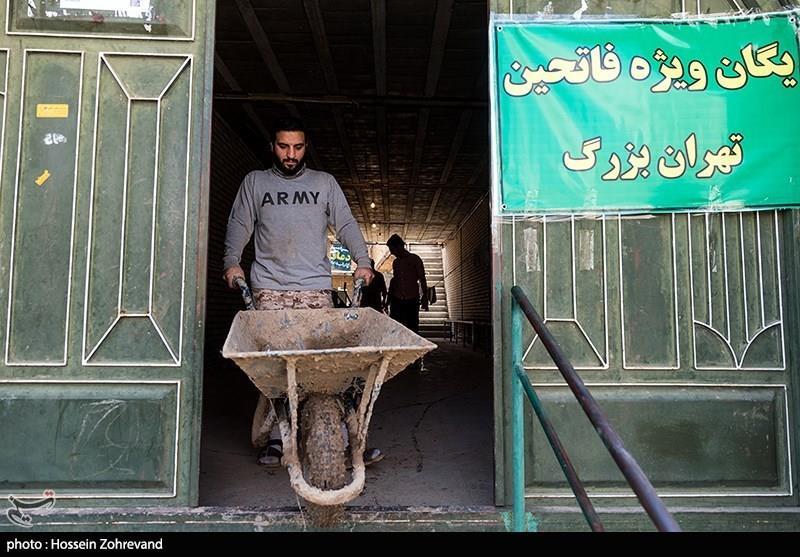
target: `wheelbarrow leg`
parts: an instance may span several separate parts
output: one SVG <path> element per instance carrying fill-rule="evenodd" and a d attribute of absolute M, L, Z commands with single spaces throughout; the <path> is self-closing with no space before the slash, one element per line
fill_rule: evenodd
<path fill-rule="evenodd" d="M 297 417 L 291 425 L 284 404 L 279 404 L 275 407 L 285 450 L 284 462 L 289 472 L 293 488 L 306 499 L 308 513 L 312 524 L 316 527 L 332 527 L 341 519 L 344 508 L 343 502 L 352 498 L 349 494 L 340 498 L 342 502 L 323 505 L 314 503 L 308 493 L 319 490 L 331 493 L 344 487 L 346 482 L 345 449 L 341 428 L 344 412 L 337 395 L 311 395 L 304 401 L 299 412 L 291 412 Z M 363 488 L 363 467 L 358 493 Z M 301 437 L 298 444 L 297 439 L 298 429 Z M 306 478 L 312 489 L 307 489 Z"/>
<path fill-rule="evenodd" d="M 341 427 L 344 417 L 344 409 L 341 404 L 339 395 L 312 394 L 303 402 L 301 410 L 296 380 L 296 361 L 287 358 L 286 364 L 289 411 L 288 417 L 283 406 L 279 404 L 276 409 L 284 447 L 284 459 L 292 486 L 308 503 L 308 511 L 313 525 L 320 527 L 332 526 L 338 521 L 343 511 L 343 504 L 361 493 L 364 483 L 363 465 L 360 474 L 355 474 L 352 482 L 346 487 L 345 447 Z"/>
<path fill-rule="evenodd" d="M 258 402 L 251 427 L 251 442 L 254 448 L 259 449 L 266 447 L 269 441 L 272 429 L 276 422 L 276 415 L 272 401 L 262 394 L 260 394 Z"/>
<path fill-rule="evenodd" d="M 301 413 L 296 380 L 296 361 L 290 358 L 286 359 L 288 414 L 284 405 L 278 404 L 276 410 L 284 447 L 284 463 L 287 468 L 293 489 L 309 503 L 309 510 L 314 505 L 325 507 L 342 506 L 359 495 L 363 489 L 365 480 L 365 467 L 363 461 L 363 453 L 366 443 L 367 431 L 374 405 L 387 372 L 391 356 L 384 356 L 380 365 L 374 365 L 367 378 L 365 389 L 360 402 L 358 412 L 350 411 L 344 417 L 338 395 L 315 395 L 309 398 L 335 399 L 336 404 L 314 403 L 317 408 L 310 416 L 305 410 Z M 335 489 L 310 485 L 304 476 L 300 453 L 310 452 L 301 456 L 304 465 L 315 459 L 344 459 L 343 439 L 340 428 L 343 417 L 348 428 L 353 469 L 351 481 L 348 485 Z M 315 444 L 310 445 L 303 441 L 298 442 L 298 430 L 316 427 L 319 422 L 332 424 L 329 431 L 323 434 L 342 446 L 335 456 L 320 456 L 311 452 L 326 451 Z M 325 514 L 340 514 L 336 509 L 326 509 Z M 302 437 L 309 437 L 304 430 Z M 310 425 L 301 424 L 301 420 Z M 339 483 L 333 479 L 330 483 Z"/>

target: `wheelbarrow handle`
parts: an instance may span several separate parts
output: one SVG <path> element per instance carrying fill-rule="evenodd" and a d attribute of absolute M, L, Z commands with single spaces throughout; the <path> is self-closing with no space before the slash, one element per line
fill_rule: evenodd
<path fill-rule="evenodd" d="M 354 283 L 353 296 L 352 300 L 351 307 L 360 307 L 361 303 L 362 293 L 362 289 L 366 281 L 362 278 L 357 278 Z"/>
<path fill-rule="evenodd" d="M 255 308 L 251 291 L 246 281 L 243 277 L 238 276 L 234 278 L 234 284 L 239 287 L 245 305 L 247 310 L 254 310 Z"/>

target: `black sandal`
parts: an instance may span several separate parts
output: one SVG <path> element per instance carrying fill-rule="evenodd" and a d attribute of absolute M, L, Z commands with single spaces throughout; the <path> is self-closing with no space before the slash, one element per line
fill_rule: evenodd
<path fill-rule="evenodd" d="M 265 466 L 269 468 L 279 468 L 282 464 L 283 451 L 282 448 L 282 441 L 279 439 L 271 439 L 263 450 L 258 454 L 257 464 Z"/>

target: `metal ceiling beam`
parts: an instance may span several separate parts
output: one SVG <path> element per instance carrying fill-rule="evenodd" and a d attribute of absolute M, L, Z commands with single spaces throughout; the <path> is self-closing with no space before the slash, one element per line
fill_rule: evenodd
<path fill-rule="evenodd" d="M 231 90 L 238 92 L 242 90 L 240 85 L 227 66 L 219 54 L 215 51 L 215 68 L 224 81 Z M 262 120 L 253 107 L 246 103 L 241 106 L 243 110 L 252 123 L 255 128 L 262 137 L 266 143 L 270 143 L 270 135 L 269 131 L 264 124 Z M 266 160 L 262 159 L 262 157 L 257 155 L 260 160 L 266 164 Z M 254 151 L 257 153 L 263 153 L 264 149 Z"/>
<path fill-rule="evenodd" d="M 375 108 L 376 117 L 377 139 L 379 155 L 379 164 L 382 187 L 386 188 L 389 182 L 388 169 L 388 156 L 387 133 L 387 123 L 385 107 L 379 106 Z"/>
<path fill-rule="evenodd" d="M 449 154 L 440 178 L 440 184 L 445 184 L 449 179 L 465 136 L 471 123 L 473 114 L 472 110 L 466 110 L 461 113 L 458 126 L 450 149 Z"/>
<path fill-rule="evenodd" d="M 327 90 L 338 95 L 339 90 L 338 85 L 324 23 L 321 9 L 319 5 L 319 0 L 303 0 L 303 4 L 307 20 L 311 29 L 313 39 L 322 68 L 323 76 L 325 80 Z"/>
<path fill-rule="evenodd" d="M 456 132 L 439 182 L 443 184 L 448 181 L 463 142 L 472 120 L 473 114 L 473 110 L 464 110 L 461 114 Z M 484 61 L 473 86 L 473 96 L 478 96 L 485 87 L 487 76 L 487 66 Z"/>
<path fill-rule="evenodd" d="M 406 240 L 408 233 L 408 225 L 411 220 L 411 216 L 413 212 L 414 203 L 416 192 L 416 188 L 412 186 L 408 190 L 406 198 L 406 206 L 405 221 L 403 229 L 403 239 Z"/>
<path fill-rule="evenodd" d="M 235 0 L 237 7 L 262 59 L 265 63 L 280 92 L 284 94 L 291 94 L 290 86 L 275 53 L 252 5 L 250 0 Z M 323 169 L 313 144 L 309 143 L 307 148 L 310 157 L 318 169 Z M 300 118 L 299 112 L 293 104 L 287 104 L 287 109 L 293 117 Z"/>
<path fill-rule="evenodd" d="M 288 94 L 291 90 L 286 76 L 281 67 L 276 55 L 252 5 L 250 0 L 234 0 L 245 24 L 251 36 L 262 59 L 266 64 L 270 73 L 277 85 L 280 92 Z"/>
<path fill-rule="evenodd" d="M 424 97 L 433 97 L 437 88 L 443 60 L 454 0 L 438 0 L 437 5 L 424 91 Z M 430 117 L 430 108 L 424 108 L 419 111 L 415 147 L 414 159 L 412 169 L 412 182 L 417 182 L 423 157 L 425 139 L 427 135 L 427 129 Z"/>
<path fill-rule="evenodd" d="M 485 169 L 488 165 L 489 159 L 489 152 L 487 149 L 484 153 L 478 165 L 472 175 L 467 184 L 471 186 L 476 184 L 478 179 L 482 174 Z"/>
<path fill-rule="evenodd" d="M 351 179 L 356 186 L 361 183 L 360 177 L 355 164 L 351 145 L 346 131 L 343 117 L 340 109 L 334 107 L 333 112 L 334 120 L 342 150 L 350 173 Z"/>
<path fill-rule="evenodd" d="M 489 194 L 487 191 L 484 195 L 480 196 L 470 210 L 466 215 L 460 222 L 458 226 L 454 232 L 449 235 L 448 240 L 452 239 L 459 230 L 463 227 L 466 222 Z"/>
<path fill-rule="evenodd" d="M 364 197 L 364 193 L 361 187 L 356 186 L 354 189 L 356 193 L 363 218 L 362 225 L 365 232 L 364 237 L 369 240 L 373 235 L 371 225 L 370 215 L 368 211 L 368 205 Z"/>
<path fill-rule="evenodd" d="M 384 222 L 388 222 L 390 213 L 389 208 L 390 200 L 388 191 L 388 187 L 381 187 L 381 192 L 383 209 L 384 217 Z M 383 236 L 384 240 L 388 239 L 389 231 L 389 225 L 385 223 L 383 231 Z"/>
<path fill-rule="evenodd" d="M 338 95 L 339 91 L 335 70 L 321 10 L 318 0 L 304 0 L 303 3 L 307 19 L 312 32 L 312 36 L 322 69 L 327 89 L 331 93 Z M 343 119 L 341 108 L 337 106 L 332 109 L 333 116 L 343 154 L 349 170 L 352 182 L 356 185 L 361 183 L 353 157 L 352 150 Z"/>
<path fill-rule="evenodd" d="M 412 182 L 417 182 L 419 178 L 419 173 L 422 163 L 422 159 L 424 148 L 424 139 L 427 134 L 427 128 L 430 117 L 430 108 L 422 108 L 419 112 L 414 147 L 414 156 L 411 177 Z"/>
<path fill-rule="evenodd" d="M 464 201 L 467 196 L 463 196 L 459 196 L 455 204 L 451 208 L 445 220 L 445 224 L 442 230 L 442 234 L 444 231 L 452 222 Z M 437 243 L 443 239 L 441 235 L 437 239 Z"/>
<path fill-rule="evenodd" d="M 386 0 L 371 0 L 371 14 L 373 45 L 375 79 L 377 96 L 381 97 L 386 95 L 387 90 L 386 63 Z M 389 198 L 387 189 L 389 184 L 387 130 L 385 107 L 377 106 L 375 110 L 378 154 L 381 180 L 381 193 L 384 216 L 384 221 L 388 221 L 389 209 Z M 388 225 L 383 230 L 384 239 L 388 233 Z"/>
<path fill-rule="evenodd" d="M 470 185 L 463 183 L 451 183 L 439 185 L 421 184 L 393 183 L 391 187 L 395 191 L 403 189 L 414 189 L 418 191 L 416 192 L 442 189 L 443 190 L 455 190 L 479 192 L 483 192 L 488 191 L 489 187 L 488 184 Z M 376 185 L 375 187 L 380 187 Z"/>
<path fill-rule="evenodd" d="M 374 63 L 374 67 L 376 79 L 376 91 L 378 96 L 382 96 L 386 95 L 387 88 L 386 69 L 386 0 L 371 0 L 371 14 L 373 43 Z"/>
<path fill-rule="evenodd" d="M 391 226 L 400 227 L 405 225 L 407 223 L 404 221 L 399 221 L 395 220 L 384 222 L 382 220 L 373 221 L 377 224 L 385 224 Z M 424 220 L 418 220 L 408 223 L 411 225 L 423 226 L 426 224 Z M 445 222 L 433 221 L 429 224 L 434 225 L 445 225 Z M 412 243 L 420 243 L 416 240 L 411 240 Z"/>
<path fill-rule="evenodd" d="M 418 242 L 422 242 L 429 226 L 438 204 L 440 197 L 442 193 L 442 188 L 438 188 L 435 193 L 426 219 L 425 224 L 421 232 L 418 237 Z"/>
<path fill-rule="evenodd" d="M 388 106 L 413 109 L 428 108 L 458 108 L 480 110 L 488 109 L 488 102 L 477 98 L 445 98 L 441 97 L 435 98 L 407 95 L 386 95 L 382 96 L 370 95 L 290 95 L 279 93 L 217 93 L 213 96 L 215 101 L 235 101 L 310 104 L 319 104 L 342 105 L 357 107 L 364 105 Z"/>

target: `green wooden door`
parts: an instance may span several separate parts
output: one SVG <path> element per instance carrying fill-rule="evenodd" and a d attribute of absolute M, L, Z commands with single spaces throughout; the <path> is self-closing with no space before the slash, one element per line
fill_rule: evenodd
<path fill-rule="evenodd" d="M 206 203 L 214 2 L 196 0 L 11 0 L 0 5 L 0 20 L 6 25 L 0 41 L 0 115 L 2 154 L 0 247 L 3 360 L 0 370 L 0 487 L 5 495 L 36 495 L 47 489 L 55 490 L 57 506 L 138 504 L 185 505 L 197 502 Z"/>
<path fill-rule="evenodd" d="M 504 218 L 495 231 L 502 246 L 496 278 L 502 286 L 495 314 L 504 326 L 498 348 L 507 343 L 510 306 L 508 290 L 513 283 L 523 286 L 632 453 L 669 504 L 696 506 L 776 506 L 797 504 L 796 437 L 797 390 L 797 267 L 798 217 L 795 211 L 673 214 L 587 218 L 519 216 Z M 530 327 L 525 324 L 524 364 L 582 477 L 590 485 L 589 494 L 608 501 L 636 503 L 621 476 Z M 552 503 L 573 498 L 531 409 L 526 412 L 526 494 L 533 500 Z M 503 442 L 509 405 L 505 393 L 499 400 L 499 475 L 508 474 L 508 444 Z M 504 347 L 496 372 L 509 367 L 509 350 Z M 500 392 L 508 393 L 508 379 L 499 382 Z M 502 501 L 508 486 L 498 486 L 498 499 Z"/>

